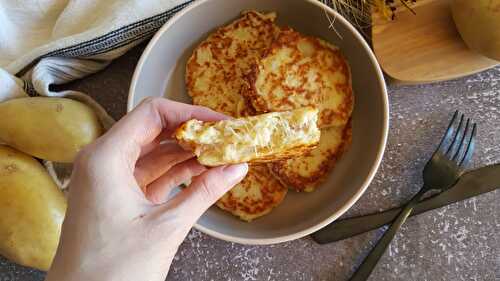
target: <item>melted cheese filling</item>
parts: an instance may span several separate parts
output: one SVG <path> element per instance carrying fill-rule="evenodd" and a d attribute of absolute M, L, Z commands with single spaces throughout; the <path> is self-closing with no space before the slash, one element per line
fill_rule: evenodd
<path fill-rule="evenodd" d="M 320 132 L 316 125 L 318 116 L 318 109 L 302 108 L 291 111 L 269 113 L 251 117 L 236 119 L 224 120 L 213 123 L 208 123 L 196 120 L 188 121 L 183 137 L 184 140 L 197 144 L 196 154 L 201 162 L 245 162 L 255 158 L 279 154 L 296 147 L 315 145 L 319 140 Z"/>

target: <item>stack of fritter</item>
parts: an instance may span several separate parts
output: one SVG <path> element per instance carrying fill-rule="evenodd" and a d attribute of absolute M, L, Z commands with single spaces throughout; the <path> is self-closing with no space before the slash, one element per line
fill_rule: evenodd
<path fill-rule="evenodd" d="M 276 13 L 263 14 L 253 11 L 242 12 L 241 17 L 230 24 L 215 31 L 195 49 L 187 64 L 186 71 L 186 82 L 188 93 L 192 98 L 194 104 L 205 106 L 217 111 L 236 117 L 246 116 L 269 112 L 290 110 L 307 106 L 317 107 L 320 111 L 318 125 L 321 129 L 321 139 L 318 147 L 302 156 L 274 162 L 267 165 L 252 165 L 246 178 L 225 195 L 216 205 L 246 221 L 250 221 L 268 213 L 283 200 L 289 188 L 298 191 L 312 191 L 323 181 L 350 143 L 351 135 L 350 117 L 353 109 L 353 96 L 349 66 L 337 47 L 321 39 L 303 35 L 288 27 L 284 28 L 275 25 Z"/>

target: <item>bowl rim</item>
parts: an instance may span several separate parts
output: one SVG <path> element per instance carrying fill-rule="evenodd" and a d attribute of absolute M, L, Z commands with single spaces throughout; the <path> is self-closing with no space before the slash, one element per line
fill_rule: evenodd
<path fill-rule="evenodd" d="M 315 232 L 326 226 L 335 220 L 343 214 L 355 204 L 366 190 L 372 181 L 381 163 L 387 143 L 389 124 L 389 103 L 387 89 L 383 73 L 377 60 L 373 52 L 366 41 L 350 22 L 327 5 L 317 0 L 303 0 L 324 9 L 328 13 L 332 15 L 348 29 L 361 44 L 375 68 L 375 72 L 377 76 L 380 88 L 382 89 L 383 113 L 384 122 L 381 143 L 377 150 L 376 158 L 371 168 L 369 173 L 364 180 L 362 185 L 350 199 L 338 210 L 322 221 L 312 226 L 297 232 L 291 234 L 270 238 L 243 238 L 225 234 L 207 228 L 195 222 L 194 228 L 204 233 L 221 240 L 247 245 L 265 245 L 281 243 L 302 238 Z M 135 68 L 131 81 L 127 102 L 127 114 L 137 105 L 133 105 L 138 78 L 143 68 L 145 61 L 163 33 L 171 27 L 176 21 L 196 7 L 204 3 L 213 0 L 199 0 L 189 4 L 166 22 L 155 34 L 145 48 Z"/>

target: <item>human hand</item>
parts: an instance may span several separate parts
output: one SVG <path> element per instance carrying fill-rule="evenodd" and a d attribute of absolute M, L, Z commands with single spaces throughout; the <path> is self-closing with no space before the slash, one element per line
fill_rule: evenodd
<path fill-rule="evenodd" d="M 204 108 L 156 98 L 146 100 L 112 127 L 108 132 L 80 153 L 75 163 L 69 190 L 68 207 L 56 256 L 45 280 L 51 281 L 96 280 L 139 280 L 156 281 L 165 280 L 171 262 L 180 244 L 198 218 L 219 198 L 246 175 L 248 168 L 246 164 L 224 166 L 208 169 L 198 163 L 191 152 L 185 151 L 173 142 L 164 143 L 181 123 L 193 118 L 206 121 L 225 119 L 225 115 Z M 174 187 L 193 177 L 191 184 L 171 198 L 166 199 Z"/>

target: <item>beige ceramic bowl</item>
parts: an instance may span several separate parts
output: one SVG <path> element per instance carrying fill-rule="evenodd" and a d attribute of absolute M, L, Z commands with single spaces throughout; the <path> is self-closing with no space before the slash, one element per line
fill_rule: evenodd
<path fill-rule="evenodd" d="M 360 34 L 343 18 L 317 0 L 200 0 L 193 3 L 177 14 L 161 28 L 148 45 L 141 57 L 132 80 L 128 103 L 129 112 L 146 96 L 163 96 L 174 100 L 190 103 L 184 84 L 185 63 L 195 46 L 217 27 L 228 23 L 237 18 L 241 10 L 277 11 L 279 25 L 288 25 L 306 34 L 318 36 L 338 45 L 350 63 L 355 97 L 355 108 L 353 114 L 353 141 L 352 146 L 319 189 L 312 193 L 301 193 L 289 192 L 283 203 L 268 215 L 249 223 L 243 222 L 215 207 L 210 208 L 197 223 L 196 228 L 212 236 L 228 241 L 247 244 L 272 244 L 300 238 L 320 229 L 338 218 L 356 202 L 369 185 L 379 166 L 386 143 L 388 128 L 388 100 L 382 72 L 371 50 Z M 335 19 L 332 30 L 329 19 Z"/>

